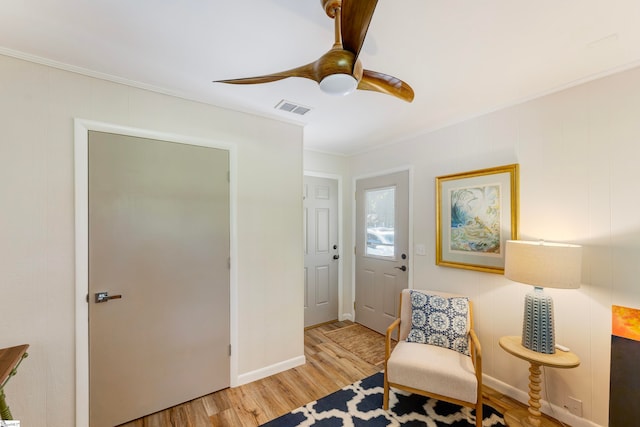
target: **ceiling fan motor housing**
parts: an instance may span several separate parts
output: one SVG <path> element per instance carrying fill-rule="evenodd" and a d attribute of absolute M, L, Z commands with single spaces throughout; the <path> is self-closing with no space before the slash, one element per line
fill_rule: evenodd
<path fill-rule="evenodd" d="M 316 80 L 320 85 L 321 90 L 326 93 L 334 95 L 346 95 L 351 93 L 356 90 L 363 74 L 363 68 L 360 61 L 356 60 L 355 56 L 352 52 L 345 50 L 338 44 L 321 57 L 314 65 L 314 71 L 316 74 Z"/>
<path fill-rule="evenodd" d="M 314 65 L 314 69 L 318 82 L 330 75 L 337 74 L 346 74 L 351 76 L 358 81 L 362 78 L 363 70 L 361 63 L 355 60 L 355 56 L 352 52 L 345 50 L 340 47 L 335 47 L 323 55 Z"/>

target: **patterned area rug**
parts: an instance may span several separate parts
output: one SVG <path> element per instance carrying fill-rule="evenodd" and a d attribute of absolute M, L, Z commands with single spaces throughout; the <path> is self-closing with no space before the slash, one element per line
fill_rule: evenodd
<path fill-rule="evenodd" d="M 371 427 L 396 426 L 415 427 L 419 426 L 438 427 L 444 426 L 467 427 L 475 427 L 475 410 L 420 396 L 391 389 L 390 400 L 390 411 L 382 410 L 383 396 L 383 373 L 379 372 L 316 401 L 310 403 L 265 424 L 262 426 L 275 427 L 312 426 L 317 427 Z M 504 419 L 496 410 L 485 404 L 483 410 L 483 427 L 505 426 Z"/>
<path fill-rule="evenodd" d="M 384 362 L 385 354 L 385 336 L 359 324 L 355 324 L 326 332 L 323 334 L 343 348 L 369 363 L 375 365 L 380 365 Z M 392 349 L 396 342 L 392 340 Z"/>

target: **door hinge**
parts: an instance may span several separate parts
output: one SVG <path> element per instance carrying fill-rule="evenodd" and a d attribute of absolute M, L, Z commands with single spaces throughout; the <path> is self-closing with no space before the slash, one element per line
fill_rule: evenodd
<path fill-rule="evenodd" d="M 86 302 L 89 303 L 89 294 L 87 294 L 86 297 Z"/>
<path fill-rule="evenodd" d="M 228 268 L 230 271 L 231 266 L 230 257 L 228 259 L 227 265 L 228 263 Z"/>
<path fill-rule="evenodd" d="M 356 310 L 356 302 L 354 301 L 353 305 L 353 309 Z"/>
<path fill-rule="evenodd" d="M 229 345 L 229 356 L 233 355 L 232 354 L 232 347 L 230 343 Z"/>

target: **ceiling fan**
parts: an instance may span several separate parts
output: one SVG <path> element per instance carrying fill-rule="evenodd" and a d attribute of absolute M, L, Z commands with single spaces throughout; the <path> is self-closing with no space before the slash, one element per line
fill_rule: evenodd
<path fill-rule="evenodd" d="M 217 83 L 240 84 L 254 84 L 267 83 L 291 77 L 298 77 L 310 79 L 316 81 L 323 92 L 336 95 L 347 95 L 357 89 L 375 91 L 394 96 L 410 103 L 414 97 L 413 89 L 406 83 L 395 77 L 378 72 L 364 69 L 358 57 L 378 0 L 321 0 L 327 15 L 335 21 L 335 42 L 332 48 L 317 60 L 309 64 L 289 70 L 262 76 L 213 81 Z"/>

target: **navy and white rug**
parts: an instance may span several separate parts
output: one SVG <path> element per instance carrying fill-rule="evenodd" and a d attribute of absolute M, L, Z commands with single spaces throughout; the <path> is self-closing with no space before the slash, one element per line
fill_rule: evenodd
<path fill-rule="evenodd" d="M 391 389 L 389 411 L 382 410 L 383 396 L 383 373 L 379 372 L 373 375 L 271 421 L 262 425 L 268 427 L 292 427 L 296 426 L 333 427 L 370 427 L 397 426 L 416 427 L 420 426 L 435 427 L 447 426 L 464 427 L 475 427 L 475 410 L 409 393 Z M 505 426 L 504 418 L 491 407 L 483 405 L 483 427 Z"/>

